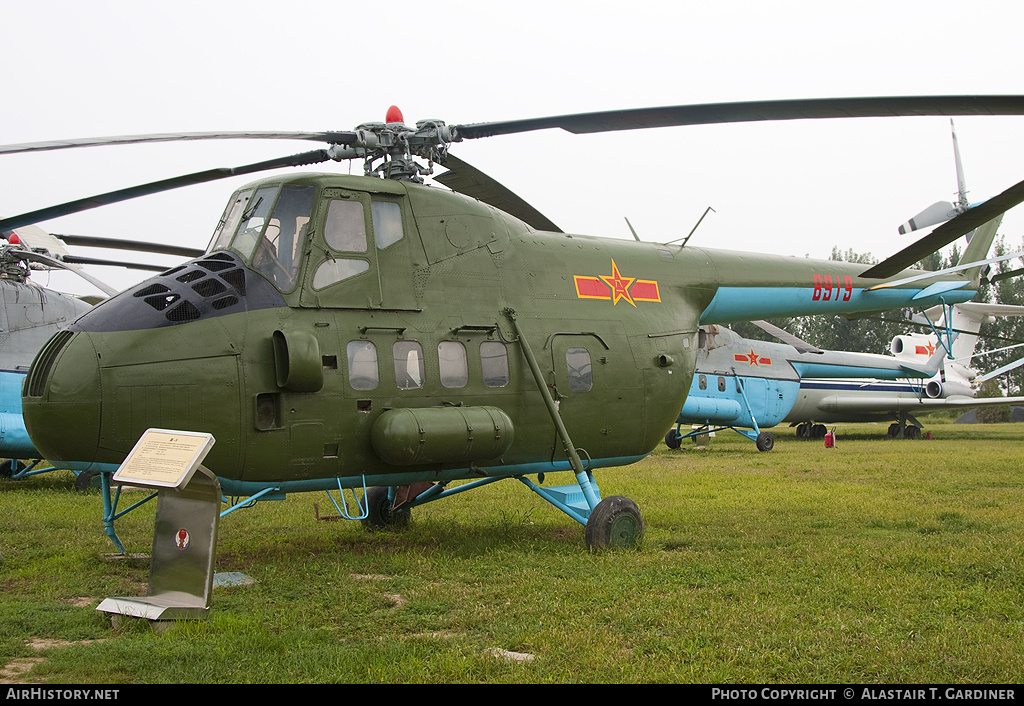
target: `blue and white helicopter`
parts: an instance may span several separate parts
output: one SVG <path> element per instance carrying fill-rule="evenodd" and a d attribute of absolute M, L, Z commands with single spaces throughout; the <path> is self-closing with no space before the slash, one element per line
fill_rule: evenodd
<path fill-rule="evenodd" d="M 103 298 L 117 294 L 116 290 L 83 269 L 83 265 L 99 265 L 158 271 L 164 270 L 167 266 L 81 257 L 69 254 L 66 245 L 142 251 L 180 257 L 195 257 L 202 250 L 181 247 L 71 235 L 56 236 L 36 226 L 29 225 L 1 233 L 0 248 L 0 460 L 0 477 L 20 478 L 51 470 L 41 459 L 27 433 L 22 415 L 22 383 L 32 361 L 45 342 L 59 329 L 65 327 Z M 51 270 L 70 270 L 94 287 L 97 294 L 80 296 L 43 286 L 31 280 L 30 273 Z"/>
<path fill-rule="evenodd" d="M 744 338 L 730 329 L 715 325 L 700 327 L 696 373 L 675 427 L 666 434 L 665 443 L 669 448 L 678 449 L 684 439 L 727 429 L 731 429 L 753 440 L 760 451 L 770 451 L 774 445 L 774 435 L 764 430 L 783 422 L 799 399 L 802 378 L 929 378 L 938 372 L 943 355 L 941 347 L 932 349 L 934 353 L 923 360 L 857 352 L 824 351 L 793 337 L 766 322 L 753 322 L 789 343 L 768 342 Z M 694 427 L 689 431 L 683 431 L 684 426 Z"/>

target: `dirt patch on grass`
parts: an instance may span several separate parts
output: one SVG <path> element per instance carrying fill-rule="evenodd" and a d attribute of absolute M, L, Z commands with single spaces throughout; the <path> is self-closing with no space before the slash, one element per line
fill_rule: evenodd
<path fill-rule="evenodd" d="M 37 665 L 45 661 L 45 657 L 39 656 L 17 658 L 0 668 L 0 684 L 11 684 L 32 683 L 28 673 Z M 78 642 L 41 638 L 33 638 L 26 641 L 26 645 L 37 652 L 42 652 L 50 649 L 78 645 L 90 644 L 99 641 L 95 640 L 77 641 Z"/>

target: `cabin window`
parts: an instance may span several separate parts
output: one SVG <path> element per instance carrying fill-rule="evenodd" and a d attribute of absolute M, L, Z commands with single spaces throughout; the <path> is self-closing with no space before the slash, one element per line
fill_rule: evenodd
<path fill-rule="evenodd" d="M 375 242 L 378 249 L 384 249 L 398 241 L 403 237 L 404 231 L 402 225 L 401 211 L 399 203 L 383 201 L 374 201 L 371 206 Z"/>
<path fill-rule="evenodd" d="M 325 238 L 328 245 L 335 250 L 347 252 L 367 252 L 367 239 L 363 207 L 362 203 L 357 201 L 337 199 L 330 201 L 325 228 Z"/>
<path fill-rule="evenodd" d="M 590 391 L 593 387 L 591 358 L 587 348 L 567 348 L 566 358 L 569 386 L 570 390 L 578 392 Z"/>
<path fill-rule="evenodd" d="M 262 234 L 277 191 L 277 187 L 269 187 L 257 190 L 250 200 L 244 205 L 241 215 L 241 222 L 230 246 L 248 262 Z"/>
<path fill-rule="evenodd" d="M 443 341 L 438 344 L 438 349 L 440 380 L 443 386 L 449 388 L 462 388 L 468 384 L 468 365 L 466 347 L 459 341 Z"/>
<path fill-rule="evenodd" d="M 253 255 L 252 267 L 266 276 L 282 291 L 290 291 L 294 286 L 313 205 L 315 186 L 284 186 Z"/>
<path fill-rule="evenodd" d="M 721 392 L 725 392 L 726 388 L 726 381 L 724 377 L 718 377 L 718 390 Z"/>
<path fill-rule="evenodd" d="M 315 271 L 312 284 L 313 288 L 318 290 L 365 272 L 369 269 L 370 265 L 366 260 L 341 258 L 336 260 L 329 260 L 320 264 Z"/>
<path fill-rule="evenodd" d="M 368 341 L 350 341 L 347 346 L 348 373 L 350 386 L 356 390 L 372 390 L 376 388 L 379 381 L 377 352 L 375 345 Z"/>
<path fill-rule="evenodd" d="M 414 341 L 397 341 L 393 347 L 393 353 L 396 383 L 399 389 L 416 389 L 423 387 L 424 373 L 424 363 L 422 349 L 419 343 Z"/>
<path fill-rule="evenodd" d="M 503 343 L 491 341 L 481 343 L 480 350 L 483 381 L 487 387 L 505 387 L 509 381 L 509 368 L 506 348 Z"/>
<path fill-rule="evenodd" d="M 207 250 L 208 253 L 228 247 L 231 239 L 238 225 L 245 208 L 253 194 L 253 190 L 249 189 L 237 193 L 229 203 L 215 231 L 211 244 Z"/>
<path fill-rule="evenodd" d="M 702 390 L 707 390 L 707 379 L 706 375 L 701 374 L 698 379 L 699 389 Z"/>

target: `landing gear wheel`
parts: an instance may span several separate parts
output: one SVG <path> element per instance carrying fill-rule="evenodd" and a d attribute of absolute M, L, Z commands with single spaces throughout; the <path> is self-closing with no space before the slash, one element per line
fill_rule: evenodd
<path fill-rule="evenodd" d="M 411 516 L 410 510 L 406 509 L 395 512 L 392 508 L 392 502 L 388 497 L 388 487 L 375 486 L 367 489 L 365 499 L 368 510 L 368 516 L 361 520 L 363 527 L 370 530 L 385 529 L 403 529 L 408 526 Z"/>
<path fill-rule="evenodd" d="M 671 429 L 666 435 L 664 440 L 666 445 L 669 449 L 675 450 L 681 448 L 681 439 L 675 429 Z"/>
<path fill-rule="evenodd" d="M 905 429 L 905 438 L 910 439 L 921 439 L 922 435 L 921 428 L 915 425 L 907 425 Z"/>
<path fill-rule="evenodd" d="M 811 438 L 816 439 L 823 439 L 828 431 L 825 426 L 821 424 L 817 424 L 812 426 L 811 431 Z"/>
<path fill-rule="evenodd" d="M 83 471 L 76 475 L 74 483 L 75 490 L 81 492 L 88 490 L 91 485 L 92 480 L 100 474 L 96 471 Z"/>
<path fill-rule="evenodd" d="M 586 524 L 585 539 L 588 549 L 595 550 L 610 548 L 635 548 L 642 539 L 644 529 L 644 521 L 636 504 L 631 500 L 622 496 L 611 496 L 603 500 L 594 508 Z"/>
<path fill-rule="evenodd" d="M 755 441 L 757 449 L 762 452 L 767 452 L 772 450 L 774 446 L 774 438 L 772 434 L 768 432 L 761 432 L 757 437 Z"/>
<path fill-rule="evenodd" d="M 15 459 L 9 459 L 0 463 L 0 477 L 5 478 L 11 478 L 16 473 L 21 471 L 23 467 L 19 461 Z"/>
<path fill-rule="evenodd" d="M 801 423 L 796 426 L 796 437 L 799 439 L 805 439 L 810 438 L 810 423 Z"/>

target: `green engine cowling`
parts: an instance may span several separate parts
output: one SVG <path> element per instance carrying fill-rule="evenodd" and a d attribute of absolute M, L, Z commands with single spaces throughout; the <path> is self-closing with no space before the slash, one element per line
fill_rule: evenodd
<path fill-rule="evenodd" d="M 385 411 L 374 423 L 371 432 L 372 447 L 381 459 L 390 464 L 401 466 L 435 463 L 464 463 L 497 458 L 511 447 L 514 439 L 513 422 L 505 412 L 494 406 L 466 406 L 459 407 L 402 408 Z"/>

